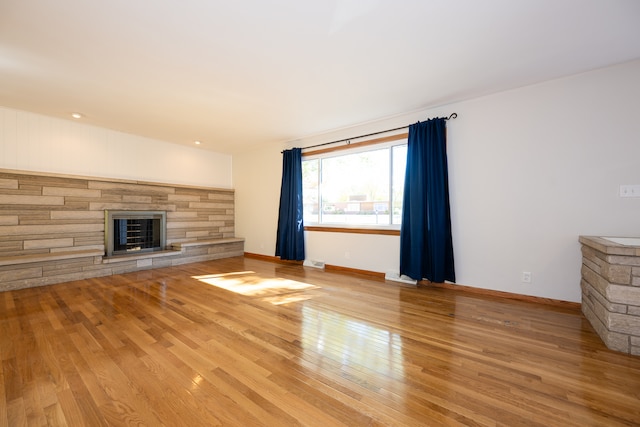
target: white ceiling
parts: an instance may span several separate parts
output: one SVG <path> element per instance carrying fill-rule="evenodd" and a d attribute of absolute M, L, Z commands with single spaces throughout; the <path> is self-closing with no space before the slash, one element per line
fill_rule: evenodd
<path fill-rule="evenodd" d="M 0 0 L 0 105 L 66 119 L 74 110 L 85 114 L 84 123 L 192 146 L 194 140 L 202 140 L 204 149 L 232 153 L 269 143 L 282 142 L 487 94 L 640 58 L 640 0 L 261 0 Z"/>

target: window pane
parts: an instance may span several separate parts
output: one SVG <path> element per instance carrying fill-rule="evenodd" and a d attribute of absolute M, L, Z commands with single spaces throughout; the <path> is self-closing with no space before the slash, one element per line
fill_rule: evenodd
<path fill-rule="evenodd" d="M 390 175 L 389 147 L 370 151 L 326 158 L 322 159 L 321 172 L 321 222 L 329 224 L 390 225 L 390 193 L 389 189 Z"/>
<path fill-rule="evenodd" d="M 404 187 L 406 163 L 407 151 L 407 144 L 404 145 L 394 146 L 392 154 L 393 154 L 392 165 L 393 170 L 392 191 L 392 224 L 401 224 L 402 214 L 403 195 Z"/>
<path fill-rule="evenodd" d="M 303 186 L 303 223 L 318 223 L 319 219 L 318 215 L 319 211 L 318 197 L 319 187 L 319 159 L 315 159 L 311 160 L 302 160 Z"/>
<path fill-rule="evenodd" d="M 398 226 L 401 222 L 407 147 L 405 142 L 368 147 L 369 151 L 352 152 L 346 151 L 328 153 L 310 160 L 303 160 L 303 199 L 305 224 L 320 224 L 350 226 Z"/>

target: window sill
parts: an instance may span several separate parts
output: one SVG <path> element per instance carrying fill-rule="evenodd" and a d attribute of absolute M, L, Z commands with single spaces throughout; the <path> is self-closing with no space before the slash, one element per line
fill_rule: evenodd
<path fill-rule="evenodd" d="M 338 232 L 342 233 L 363 234 L 381 235 L 385 235 L 400 236 L 400 229 L 380 228 L 369 228 L 345 227 L 323 226 L 317 226 L 304 226 L 305 231 L 322 232 Z"/>

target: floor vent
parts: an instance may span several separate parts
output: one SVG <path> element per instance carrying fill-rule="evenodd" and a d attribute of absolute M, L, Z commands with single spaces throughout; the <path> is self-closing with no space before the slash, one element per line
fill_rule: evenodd
<path fill-rule="evenodd" d="M 417 285 L 417 281 L 410 278 L 410 277 L 403 275 L 401 275 L 397 272 L 387 272 L 385 275 L 385 280 L 393 281 L 407 284 L 416 285 Z"/>
<path fill-rule="evenodd" d="M 304 266 L 322 269 L 326 268 L 325 267 L 325 263 L 324 261 L 312 260 L 305 260 L 303 264 Z"/>

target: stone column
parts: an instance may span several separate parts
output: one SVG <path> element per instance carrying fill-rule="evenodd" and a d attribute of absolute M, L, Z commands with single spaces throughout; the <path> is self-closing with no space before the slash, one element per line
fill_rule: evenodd
<path fill-rule="evenodd" d="M 599 237 L 579 236 L 582 247 L 582 311 L 608 348 L 635 355 L 640 355 L 640 247 L 621 245 Z"/>

